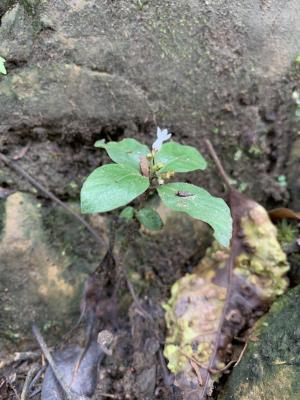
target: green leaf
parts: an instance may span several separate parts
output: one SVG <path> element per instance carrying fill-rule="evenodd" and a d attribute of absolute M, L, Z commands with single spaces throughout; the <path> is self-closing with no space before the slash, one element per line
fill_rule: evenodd
<path fill-rule="evenodd" d="M 298 105 L 295 113 L 296 117 L 300 117 L 300 105 Z"/>
<path fill-rule="evenodd" d="M 7 73 L 6 69 L 4 63 L 5 65 L 6 60 L 0 56 L 0 73 L 6 75 Z"/>
<path fill-rule="evenodd" d="M 120 217 L 129 221 L 130 220 L 132 220 L 134 215 L 134 208 L 130 206 L 128 206 L 124 208 L 120 214 Z"/>
<path fill-rule="evenodd" d="M 232 220 L 229 208 L 223 199 L 211 196 L 207 191 L 194 185 L 183 183 L 170 183 L 158 187 L 158 191 L 159 195 L 166 206 L 173 210 L 186 213 L 190 215 L 194 218 L 199 219 L 209 224 L 214 230 L 214 236 L 223 246 L 228 246 L 232 235 Z"/>
<path fill-rule="evenodd" d="M 187 172 L 197 170 L 197 169 L 204 170 L 207 166 L 206 162 L 196 148 L 190 146 L 184 145 L 174 142 L 170 142 L 162 145 L 161 149 L 157 153 L 155 156 L 155 163 L 163 163 L 164 167 L 158 172 L 167 172 L 171 171 L 178 172 Z"/>
<path fill-rule="evenodd" d="M 140 157 L 145 156 L 151 152 L 147 146 L 140 143 L 134 139 L 127 138 L 117 142 L 111 142 L 105 143 L 105 140 L 100 140 L 95 143 L 95 147 L 104 148 L 107 152 L 109 156 L 113 161 L 117 163 L 129 165 L 138 170 L 140 170 Z"/>
<path fill-rule="evenodd" d="M 150 208 L 143 208 L 136 212 L 136 216 L 139 222 L 148 229 L 154 231 L 158 231 L 162 229 L 163 225 L 163 223 L 160 217 L 160 216 L 154 209 Z"/>
<path fill-rule="evenodd" d="M 119 164 L 108 164 L 94 170 L 85 181 L 81 190 L 81 211 L 84 213 L 92 213 L 109 211 L 125 205 L 129 203 L 134 199 L 146 191 L 149 186 L 149 179 L 143 176 L 130 166 Z"/>

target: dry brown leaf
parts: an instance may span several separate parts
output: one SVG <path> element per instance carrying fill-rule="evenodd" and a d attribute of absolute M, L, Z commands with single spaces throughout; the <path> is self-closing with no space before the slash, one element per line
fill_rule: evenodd
<path fill-rule="evenodd" d="M 268 212 L 270 217 L 272 221 L 276 221 L 284 219 L 300 220 L 300 212 L 296 212 L 288 208 L 276 208 L 274 209 L 273 209 Z"/>

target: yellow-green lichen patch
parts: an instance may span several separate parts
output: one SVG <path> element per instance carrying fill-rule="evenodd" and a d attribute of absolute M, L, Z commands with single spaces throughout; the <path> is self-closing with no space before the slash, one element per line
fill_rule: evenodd
<path fill-rule="evenodd" d="M 237 257 L 235 265 L 235 273 L 244 277 L 258 290 L 261 297 L 267 301 L 273 301 L 279 295 L 283 294 L 287 287 L 288 283 L 285 276 L 289 268 L 285 254 L 281 248 L 277 238 L 277 232 L 276 228 L 271 222 L 265 209 L 258 204 L 250 210 L 247 216 L 241 218 L 241 225 L 244 235 L 243 241 L 246 249 Z"/>
<path fill-rule="evenodd" d="M 207 383 L 203 392 L 208 393 L 214 382 L 218 380 L 219 374 L 208 372 L 207 368 L 219 370 L 232 359 L 232 339 L 244 329 L 249 327 L 249 321 L 254 321 L 265 312 L 266 308 L 275 298 L 286 290 L 287 282 L 285 275 L 288 269 L 286 257 L 278 242 L 276 228 L 271 222 L 265 209 L 256 203 L 247 199 L 237 198 L 240 202 L 237 206 L 237 219 L 239 230 L 234 239 L 234 258 L 231 262 L 230 250 L 223 248 L 215 242 L 210 247 L 196 269 L 194 274 L 183 277 L 173 285 L 169 302 L 165 306 L 168 332 L 164 354 L 169 361 L 168 367 L 175 375 L 175 383 L 182 390 L 184 399 L 188 399 L 191 392 L 197 394 L 202 392 L 203 382 Z M 233 268 L 230 281 L 230 288 L 228 300 L 225 305 L 228 281 L 228 269 L 231 264 Z"/>
<path fill-rule="evenodd" d="M 168 334 L 165 347 L 164 354 L 168 360 L 168 368 L 176 375 L 176 384 L 182 388 L 187 390 L 191 390 L 199 385 L 198 378 L 192 365 L 191 360 L 195 362 L 199 368 L 200 374 L 205 370 L 201 366 L 207 365 L 213 350 L 220 317 L 222 312 L 223 304 L 226 293 L 226 289 L 213 284 L 210 280 L 206 280 L 195 274 L 185 276 L 174 284 L 172 288 L 171 298 L 165 307 L 166 311 L 166 320 L 168 328 Z"/>

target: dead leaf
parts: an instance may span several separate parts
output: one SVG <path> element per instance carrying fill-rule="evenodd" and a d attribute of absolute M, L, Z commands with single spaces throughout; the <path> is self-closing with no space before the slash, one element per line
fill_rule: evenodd
<path fill-rule="evenodd" d="M 193 274 L 188 274 L 175 283 L 171 290 L 171 298 L 165 306 L 168 331 L 166 339 L 164 354 L 169 361 L 168 366 L 175 376 L 175 384 L 183 391 L 183 398 L 187 400 L 197 393 L 197 399 L 202 400 L 206 399 L 213 385 L 219 378 L 223 369 L 232 360 L 232 340 L 243 330 L 249 328 L 267 309 L 277 296 L 283 293 L 287 287 L 286 273 L 288 269 L 286 257 L 277 240 L 275 227 L 270 220 L 267 212 L 262 206 L 231 188 L 230 193 L 230 204 L 234 222 L 234 231 L 230 250 L 223 248 L 215 242 L 206 254 Z M 183 353 L 187 354 L 192 359 L 199 360 L 201 379 L 196 374 L 192 364 Z M 210 373 L 217 370 L 220 374 Z M 205 384 L 199 386 L 199 380 Z"/>
<path fill-rule="evenodd" d="M 269 211 L 269 215 L 272 221 L 276 221 L 284 219 L 300 220 L 300 212 L 296 212 L 288 208 L 276 208 Z"/>
<path fill-rule="evenodd" d="M 79 357 L 83 350 L 81 347 L 70 347 L 55 353 L 53 357 L 55 361 L 57 368 L 64 383 L 70 390 L 74 394 L 74 398 L 91 398 L 96 388 L 97 381 L 98 367 L 99 362 L 103 359 L 104 353 L 99 345 L 94 341 L 92 341 L 88 349 L 86 350 L 76 374 L 74 376 L 73 372 Z M 50 366 L 48 366 L 43 383 L 42 388 L 41 400 L 65 400 L 65 394 L 54 375 Z"/>
<path fill-rule="evenodd" d="M 16 161 L 24 157 L 28 151 L 30 147 L 31 143 L 29 141 L 26 146 L 22 147 L 12 158 L 15 162 Z"/>

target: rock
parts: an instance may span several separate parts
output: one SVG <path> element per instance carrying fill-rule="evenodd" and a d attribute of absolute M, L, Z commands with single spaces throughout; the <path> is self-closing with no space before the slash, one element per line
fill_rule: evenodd
<path fill-rule="evenodd" d="M 288 168 L 288 183 L 291 189 L 291 197 L 292 195 L 291 204 L 291 208 L 297 211 L 300 211 L 300 138 L 297 138 L 291 147 L 291 152 L 289 157 Z"/>
<path fill-rule="evenodd" d="M 3 306 L 0 318 L 0 354 L 6 347 L 14 342 L 18 344 L 18 349 L 32 337 L 31 330 L 32 323 L 36 322 L 51 339 L 60 337 L 75 321 L 79 314 L 79 306 L 83 283 L 87 276 L 88 272 L 94 269 L 105 250 L 99 251 L 99 246 L 90 241 L 90 233 L 86 234 L 85 229 L 70 217 L 65 215 L 63 211 L 49 207 L 46 212 L 41 205 L 32 195 L 16 192 L 8 197 L 5 204 L 3 230 L 0 244 L 1 274 L 0 289 Z"/>
<path fill-rule="evenodd" d="M 269 313 L 258 321 L 252 334 L 246 351 L 239 365 L 233 370 L 225 387 L 224 391 L 218 398 L 218 400 L 246 400 L 250 399 L 263 400 L 283 399 L 290 400 L 298 400 L 300 396 L 300 384 L 299 380 L 300 366 L 300 316 L 299 312 L 300 290 L 300 286 L 297 286 L 274 303 Z"/>
<path fill-rule="evenodd" d="M 185 2 L 159 0 L 155 2 L 133 1 L 57 0 L 54 4 L 37 0 L 5 1 L 2 12 L 0 35 L 0 54 L 7 59 L 8 75 L 0 77 L 0 107 L 1 111 L 0 132 L 9 153 L 27 137 L 33 138 L 32 150 L 47 138 L 64 146 L 57 157 L 59 161 L 66 159 L 64 167 L 69 171 L 61 186 L 56 184 L 56 174 L 47 174 L 46 184 L 55 192 L 66 188 L 75 164 L 80 172 L 74 176 L 79 189 L 83 177 L 99 161 L 90 146 L 96 138 L 140 137 L 149 144 L 155 136 L 154 123 L 169 127 L 179 141 L 203 148 L 203 136 L 211 136 L 224 157 L 225 164 L 240 184 L 264 198 L 272 196 L 277 200 L 286 199 L 286 192 L 275 183 L 277 176 L 283 174 L 291 135 L 297 131 L 291 94 L 299 82 L 299 72 L 291 71 L 291 64 L 298 52 L 300 4 L 298 0 L 265 2 L 260 0 L 232 2 L 228 0 L 199 2 L 192 0 Z M 20 159 L 21 165 L 37 171 L 43 179 L 39 161 Z M 211 187 L 216 187 L 216 178 L 209 171 L 207 181 Z M 74 148 L 81 152 L 76 159 L 66 158 L 64 152 L 73 154 Z M 195 174 L 195 183 L 205 181 L 205 175 Z M 51 159 L 52 153 L 44 149 L 43 154 Z M 241 162 L 234 162 L 235 153 L 239 155 Z M 273 176 L 265 177 L 271 171 Z"/>

